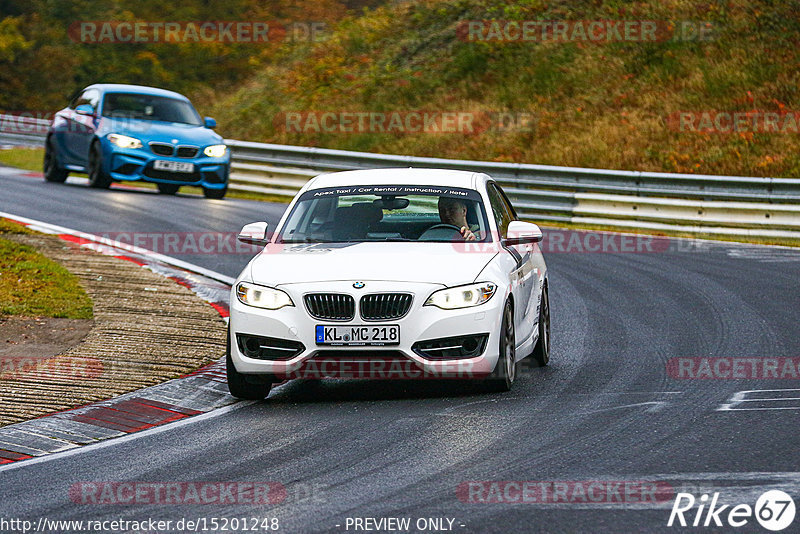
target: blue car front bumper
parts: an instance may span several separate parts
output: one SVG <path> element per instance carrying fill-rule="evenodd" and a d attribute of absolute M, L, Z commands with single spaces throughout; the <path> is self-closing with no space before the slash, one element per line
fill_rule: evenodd
<path fill-rule="evenodd" d="M 230 150 L 221 158 L 214 158 L 203 155 L 202 148 L 198 149 L 196 157 L 184 157 L 164 156 L 152 153 L 147 147 L 136 149 L 122 149 L 104 139 L 103 146 L 103 163 L 113 181 L 144 181 L 148 182 L 198 186 L 209 189 L 222 189 L 227 186 L 230 164 Z M 194 172 L 178 172 L 155 169 L 154 164 L 158 160 L 163 160 L 184 163 L 192 163 Z"/>

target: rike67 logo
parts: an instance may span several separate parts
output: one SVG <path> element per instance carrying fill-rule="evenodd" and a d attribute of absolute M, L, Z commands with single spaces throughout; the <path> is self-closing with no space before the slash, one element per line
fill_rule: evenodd
<path fill-rule="evenodd" d="M 773 531 L 782 531 L 792 524 L 795 517 L 795 504 L 791 496 L 781 490 L 771 490 L 764 493 L 757 499 L 754 507 L 744 503 L 735 505 L 719 503 L 719 493 L 714 493 L 709 502 L 709 496 L 705 493 L 698 499 L 690 493 L 678 493 L 673 504 L 667 526 L 696 527 L 721 527 L 726 526 L 736 528 L 743 527 L 754 519 L 764 528 Z"/>

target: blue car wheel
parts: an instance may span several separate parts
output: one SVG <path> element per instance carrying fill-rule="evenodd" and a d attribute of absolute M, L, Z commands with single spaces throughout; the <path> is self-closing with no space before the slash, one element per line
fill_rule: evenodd
<path fill-rule="evenodd" d="M 111 183 L 111 177 L 103 170 L 102 159 L 102 153 L 99 141 L 95 141 L 92 145 L 90 151 L 88 164 L 89 186 L 95 188 L 101 188 L 106 189 L 110 187 Z"/>
<path fill-rule="evenodd" d="M 159 193 L 167 195 L 173 195 L 177 193 L 180 187 L 178 184 L 158 183 L 157 186 Z"/>
<path fill-rule="evenodd" d="M 223 199 L 227 192 L 227 183 L 224 188 L 217 189 L 205 188 L 203 189 L 205 197 L 211 199 Z"/>
<path fill-rule="evenodd" d="M 47 182 L 62 183 L 68 178 L 69 171 L 60 167 L 59 166 L 55 147 L 53 142 L 52 137 L 48 137 L 46 142 L 43 165 L 44 176 Z"/>

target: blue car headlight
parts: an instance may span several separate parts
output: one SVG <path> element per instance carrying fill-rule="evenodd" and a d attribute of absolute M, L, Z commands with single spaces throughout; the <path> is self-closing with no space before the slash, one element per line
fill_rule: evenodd
<path fill-rule="evenodd" d="M 205 156 L 216 158 L 220 158 L 224 157 L 227 151 L 227 146 L 223 144 L 217 145 L 212 145 L 205 148 L 203 152 Z"/>
<path fill-rule="evenodd" d="M 110 142 L 115 145 L 121 148 L 129 149 L 133 149 L 140 148 L 143 146 L 141 141 L 139 139 L 121 134 L 111 133 L 107 137 Z"/>

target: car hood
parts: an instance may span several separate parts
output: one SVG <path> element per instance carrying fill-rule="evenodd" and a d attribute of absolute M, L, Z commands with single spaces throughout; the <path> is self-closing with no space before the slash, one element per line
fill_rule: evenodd
<path fill-rule="evenodd" d="M 203 126 L 175 123 L 139 120 L 104 119 L 103 129 L 108 133 L 117 133 L 135 137 L 145 142 L 155 141 L 159 142 L 172 143 L 174 139 L 178 140 L 176 144 L 185 144 L 203 146 L 222 143 L 222 136 Z"/>
<path fill-rule="evenodd" d="M 465 250 L 464 244 L 439 243 L 370 243 L 288 244 L 270 244 L 250 263 L 249 274 L 253 282 L 273 286 L 296 283 L 349 280 L 358 281 L 368 281 L 372 280 L 434 283 L 450 286 L 471 283 L 496 254 L 496 250 L 490 244 L 481 244 L 475 247 L 482 250 Z"/>

